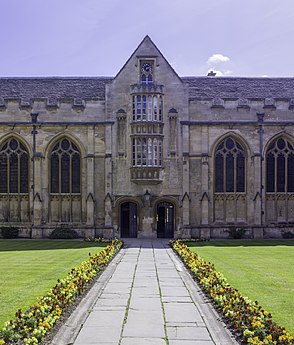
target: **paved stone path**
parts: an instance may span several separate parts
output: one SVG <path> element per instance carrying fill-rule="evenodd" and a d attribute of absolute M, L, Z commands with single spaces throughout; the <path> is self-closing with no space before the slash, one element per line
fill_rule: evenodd
<path fill-rule="evenodd" d="M 169 247 L 167 240 L 146 240 L 130 239 L 125 241 L 125 247 L 115 259 L 116 260 L 109 269 L 108 278 L 99 279 L 98 285 L 92 289 L 92 301 L 94 293 L 96 301 L 89 307 L 90 302 L 86 300 L 84 307 L 79 307 L 77 311 L 79 316 L 73 315 L 55 338 L 51 345 L 63 345 L 67 344 L 82 345 L 108 345 L 112 344 L 121 345 L 193 345 L 223 345 L 236 344 L 234 340 L 230 337 L 208 303 L 206 303 L 197 286 L 186 271 L 182 264 Z M 83 311 L 86 316 L 83 321 Z"/>

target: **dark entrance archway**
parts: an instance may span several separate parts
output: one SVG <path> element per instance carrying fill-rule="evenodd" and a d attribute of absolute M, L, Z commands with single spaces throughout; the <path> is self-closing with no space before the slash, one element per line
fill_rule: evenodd
<path fill-rule="evenodd" d="M 173 238 L 174 236 L 174 206 L 172 203 L 166 202 L 162 202 L 157 205 L 157 237 L 160 238 Z"/>
<path fill-rule="evenodd" d="M 136 238 L 137 236 L 137 204 L 132 202 L 126 202 L 121 204 L 120 211 L 120 219 L 121 237 Z"/>

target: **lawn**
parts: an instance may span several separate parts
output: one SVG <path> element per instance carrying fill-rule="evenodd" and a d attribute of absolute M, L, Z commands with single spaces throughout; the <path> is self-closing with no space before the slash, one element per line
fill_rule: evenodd
<path fill-rule="evenodd" d="M 228 241 L 193 242 L 187 243 L 190 249 L 200 255 L 205 261 L 213 263 L 217 271 L 223 273 L 230 285 L 236 288 L 245 296 L 247 296 L 253 301 L 257 300 L 263 308 L 272 314 L 275 321 L 282 326 L 293 335 L 294 329 L 294 241 L 277 240 L 259 241 L 232 240 Z"/>
<path fill-rule="evenodd" d="M 14 317 L 16 310 L 20 308 L 24 310 L 28 308 L 32 303 L 36 301 L 36 296 L 40 297 L 56 284 L 58 278 L 64 277 L 72 268 L 88 258 L 89 253 L 93 254 L 98 252 L 104 248 L 106 244 L 100 243 L 66 240 L 0 240 L 0 327 L 3 326 L 4 322 Z"/>

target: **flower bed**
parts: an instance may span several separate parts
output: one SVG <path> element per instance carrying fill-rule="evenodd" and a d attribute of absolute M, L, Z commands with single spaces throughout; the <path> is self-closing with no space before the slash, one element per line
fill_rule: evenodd
<path fill-rule="evenodd" d="M 122 241 L 114 240 L 101 251 L 95 255 L 91 256 L 85 261 L 78 266 L 72 269 L 65 278 L 59 279 L 56 285 L 46 294 L 35 303 L 25 312 L 19 309 L 16 313 L 16 319 L 6 322 L 5 326 L 0 331 L 0 345 L 9 344 L 27 344 L 36 345 L 40 343 L 46 334 L 54 325 L 66 308 L 86 289 L 87 285 L 99 272 L 105 268 L 113 257 L 118 251 L 122 245 Z"/>
<path fill-rule="evenodd" d="M 274 322 L 270 313 L 262 309 L 256 300 L 254 303 L 247 298 L 242 296 L 238 291 L 229 285 L 223 275 L 215 270 L 214 265 L 210 263 L 206 263 L 203 259 L 196 254 L 191 252 L 183 241 L 176 240 L 170 242 L 173 249 L 181 258 L 193 275 L 193 276 L 212 300 L 218 311 L 220 311 L 224 317 L 224 321 L 232 328 L 236 336 L 236 338 L 240 340 L 241 344 L 268 345 L 289 345 L 294 344 L 294 339 L 285 329 Z"/>

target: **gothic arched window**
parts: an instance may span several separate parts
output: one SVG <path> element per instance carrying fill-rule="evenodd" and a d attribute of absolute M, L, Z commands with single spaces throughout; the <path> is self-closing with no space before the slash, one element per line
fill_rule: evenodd
<path fill-rule="evenodd" d="M 293 146 L 290 142 L 283 138 L 279 138 L 272 143 L 269 147 L 266 154 L 266 192 L 276 192 L 281 193 L 290 192 L 294 192 L 294 150 Z"/>
<path fill-rule="evenodd" d="M 54 147 L 52 151 L 50 160 L 51 164 L 51 187 L 50 189 L 51 193 L 65 193 L 69 194 L 76 193 L 80 193 L 81 176 L 80 167 L 80 153 L 76 145 L 66 138 L 59 141 Z"/>
<path fill-rule="evenodd" d="M 220 193 L 234 193 L 245 192 L 245 153 L 243 148 L 233 137 L 227 138 L 219 144 L 216 150 L 215 157 L 215 192 Z"/>
<path fill-rule="evenodd" d="M 17 194 L 24 193 L 28 193 L 29 180 L 28 174 L 29 162 L 28 153 L 25 147 L 18 139 L 14 138 L 10 138 L 1 146 L 0 151 L 0 193 Z"/>

